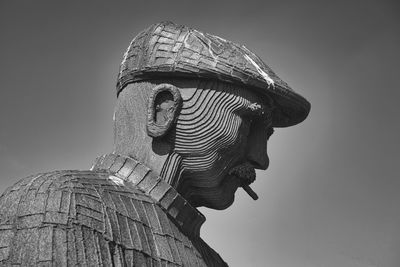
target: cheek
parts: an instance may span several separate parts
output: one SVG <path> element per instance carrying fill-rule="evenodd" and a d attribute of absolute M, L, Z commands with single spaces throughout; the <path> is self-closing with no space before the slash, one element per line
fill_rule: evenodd
<path fill-rule="evenodd" d="M 244 142 L 244 136 L 246 136 L 245 130 L 246 128 L 241 117 L 234 113 L 223 116 L 218 116 L 220 119 L 213 121 L 204 123 L 203 125 L 199 125 L 194 131 L 182 131 L 182 134 L 178 134 L 180 129 L 177 129 L 177 134 L 175 142 L 175 148 L 177 152 L 184 155 L 201 156 L 218 153 L 219 157 L 223 157 L 225 153 L 232 154 L 238 153 Z"/>
<path fill-rule="evenodd" d="M 222 131 L 219 131 L 219 135 L 217 140 L 215 142 L 215 149 L 221 153 L 221 157 L 234 156 L 241 156 L 245 146 L 246 142 L 245 138 L 248 133 L 248 128 L 242 118 L 236 115 L 230 118 L 227 122 L 227 124 Z"/>

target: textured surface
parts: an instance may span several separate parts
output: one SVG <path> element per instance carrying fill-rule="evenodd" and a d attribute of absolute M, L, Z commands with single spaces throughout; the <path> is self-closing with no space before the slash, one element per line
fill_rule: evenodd
<path fill-rule="evenodd" d="M 129 82 L 172 76 L 177 77 L 197 77 L 238 83 L 255 89 L 259 92 L 273 97 L 279 106 L 274 115 L 274 127 L 283 127 L 296 124 L 304 120 L 308 114 L 311 105 L 305 99 L 296 93 L 283 81 L 256 55 L 245 47 L 213 35 L 201 32 L 184 26 L 180 26 L 169 22 L 163 22 L 152 26 L 140 33 L 133 39 L 126 52 L 122 61 L 118 78 L 117 87 L 118 94 Z"/>
<path fill-rule="evenodd" d="M 94 266 L 206 266 L 203 257 L 211 249 L 199 238 L 191 240 L 183 234 L 154 200 L 139 190 L 120 185 L 118 177 L 110 178 L 110 172 L 98 170 L 96 171 L 60 171 L 31 176 L 22 180 L 4 192 L 0 199 L 0 266 L 16 265 L 69 266 L 78 264 Z"/>
<path fill-rule="evenodd" d="M 216 209 L 224 209 L 232 204 L 234 194 L 238 186 L 246 185 L 254 181 L 247 179 L 247 173 L 254 173 L 254 168 L 266 169 L 269 162 L 266 149 L 269 136 L 272 131 L 271 124 L 271 106 L 263 104 L 263 100 L 255 94 L 232 84 L 222 82 L 201 80 L 191 94 L 185 94 L 185 88 L 181 90 L 184 99 L 184 103 L 176 124 L 175 131 L 170 135 L 171 141 L 174 145 L 174 153 L 170 154 L 161 172 L 161 177 L 171 177 L 174 168 L 170 166 L 178 165 L 178 175 L 171 181 L 171 185 L 176 186 L 179 192 L 195 206 L 204 206 Z M 230 172 L 234 169 L 242 166 L 243 172 Z"/>

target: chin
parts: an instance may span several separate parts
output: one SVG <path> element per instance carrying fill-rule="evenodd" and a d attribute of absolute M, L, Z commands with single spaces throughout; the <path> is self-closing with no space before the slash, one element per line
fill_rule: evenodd
<path fill-rule="evenodd" d="M 235 195 L 234 193 L 227 196 L 228 195 L 220 196 L 209 196 L 211 195 L 203 196 L 198 196 L 200 195 L 193 196 L 188 199 L 192 206 L 197 207 L 205 207 L 217 210 L 222 210 L 226 209 L 232 205 L 235 199 Z"/>
<path fill-rule="evenodd" d="M 231 206 L 235 199 L 235 193 L 240 185 L 238 179 L 224 179 L 229 182 L 223 182 L 220 186 L 216 187 L 208 188 L 196 188 L 192 190 L 192 194 L 189 196 L 187 196 L 187 200 L 191 203 L 192 206 L 197 207 L 205 207 L 217 210 L 223 210 Z"/>
<path fill-rule="evenodd" d="M 229 197 L 225 197 L 219 201 L 215 203 L 210 203 L 211 205 L 205 207 L 211 208 L 217 210 L 222 210 L 226 209 L 232 205 L 235 199 L 235 195 L 234 193 L 228 198 Z"/>

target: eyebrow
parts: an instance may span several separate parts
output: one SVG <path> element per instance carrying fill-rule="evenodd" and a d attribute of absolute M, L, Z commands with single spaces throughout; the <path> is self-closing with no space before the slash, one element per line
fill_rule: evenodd
<path fill-rule="evenodd" d="M 250 104 L 250 109 L 256 109 L 262 108 L 264 112 L 265 111 L 268 109 L 275 109 L 275 103 L 274 99 L 270 96 L 266 94 L 261 95 L 258 95 L 258 100 L 252 101 L 252 104 Z"/>

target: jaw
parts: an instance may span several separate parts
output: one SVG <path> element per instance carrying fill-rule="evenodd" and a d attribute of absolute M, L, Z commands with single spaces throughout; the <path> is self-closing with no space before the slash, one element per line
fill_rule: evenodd
<path fill-rule="evenodd" d="M 189 186 L 185 189 L 179 190 L 182 196 L 188 200 L 192 206 L 197 207 L 205 207 L 218 210 L 223 210 L 229 207 L 233 204 L 235 197 L 235 193 L 241 184 L 239 179 L 233 176 L 228 176 L 216 187 L 197 187 Z"/>

